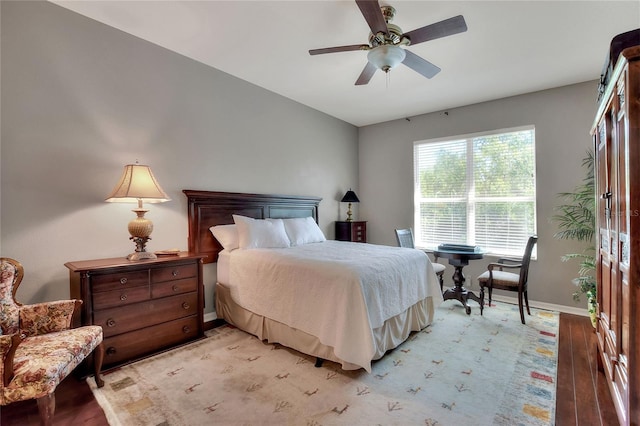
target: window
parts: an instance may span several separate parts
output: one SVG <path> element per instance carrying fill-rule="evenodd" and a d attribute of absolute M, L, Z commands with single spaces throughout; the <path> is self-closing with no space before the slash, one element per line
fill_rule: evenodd
<path fill-rule="evenodd" d="M 528 237 L 536 233 L 535 142 L 535 131 L 533 126 L 434 140 L 414 142 L 414 230 L 416 246 L 434 248 L 441 243 L 458 243 L 480 246 L 488 252 L 498 255 L 522 255 Z"/>

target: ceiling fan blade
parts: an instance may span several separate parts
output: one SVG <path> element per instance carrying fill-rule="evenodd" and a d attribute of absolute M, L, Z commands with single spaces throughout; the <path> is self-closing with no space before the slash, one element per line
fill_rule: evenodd
<path fill-rule="evenodd" d="M 427 78 L 432 78 L 442 70 L 435 65 L 430 62 L 411 52 L 405 49 L 406 56 L 402 63 L 420 74 Z"/>
<path fill-rule="evenodd" d="M 354 45 L 340 46 L 327 48 L 313 49 L 309 50 L 309 55 L 314 55 L 339 52 L 352 51 L 361 50 L 365 50 L 369 49 L 369 46 L 360 44 L 361 45 Z"/>
<path fill-rule="evenodd" d="M 366 85 L 371 79 L 377 69 L 371 62 L 367 62 L 367 64 L 358 78 L 355 84 L 356 85 Z"/>
<path fill-rule="evenodd" d="M 452 35 L 467 31 L 466 23 L 462 14 L 430 25 L 422 27 L 406 33 L 403 35 L 411 40 L 411 45 L 413 45 L 424 42 Z"/>
<path fill-rule="evenodd" d="M 383 15 L 379 4 L 377 0 L 355 0 L 361 12 L 374 35 L 380 32 L 386 34 L 388 31 L 386 22 Z"/>

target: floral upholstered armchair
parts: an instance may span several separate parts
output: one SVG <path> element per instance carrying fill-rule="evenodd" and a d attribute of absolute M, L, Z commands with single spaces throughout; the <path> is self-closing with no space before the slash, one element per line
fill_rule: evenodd
<path fill-rule="evenodd" d="M 13 402 L 36 398 L 42 425 L 48 425 L 52 423 L 55 407 L 54 391 L 60 382 L 95 349 L 94 362 L 96 383 L 100 388 L 104 384 L 100 376 L 104 350 L 102 343 L 103 335 L 101 326 L 87 326 L 71 329 L 73 313 L 82 300 L 67 300 L 29 305 L 23 305 L 15 301 L 15 294 L 24 274 L 22 264 L 12 259 L 0 257 L 0 405 L 4 406 Z"/>

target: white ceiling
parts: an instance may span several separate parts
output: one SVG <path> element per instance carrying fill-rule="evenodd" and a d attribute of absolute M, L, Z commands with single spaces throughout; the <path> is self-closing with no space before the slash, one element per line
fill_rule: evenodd
<path fill-rule="evenodd" d="M 405 32 L 461 14 L 469 27 L 467 32 L 413 46 L 407 48 L 443 69 L 433 79 L 427 79 L 401 64 L 387 75 L 378 70 L 368 85 L 356 87 L 354 83 L 365 65 L 367 52 L 357 51 L 310 56 L 308 49 L 368 43 L 369 28 L 354 1 L 112 1 L 52 1 L 66 8 L 201 62 L 357 126 L 361 126 L 596 79 L 600 75 L 611 40 L 616 34 L 640 27 L 640 1 L 420 1 L 392 0 L 380 3 L 393 5 L 397 11 L 394 22 Z"/>

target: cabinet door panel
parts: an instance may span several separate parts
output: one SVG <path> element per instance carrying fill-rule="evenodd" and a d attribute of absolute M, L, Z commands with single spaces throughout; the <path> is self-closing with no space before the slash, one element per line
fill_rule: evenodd
<path fill-rule="evenodd" d="M 610 265 L 607 254 L 602 254 L 602 259 L 600 265 L 600 279 L 601 285 L 599 290 L 601 303 L 600 304 L 601 313 L 600 317 L 603 324 L 604 331 L 608 331 L 610 328 L 611 296 L 611 279 Z"/>

